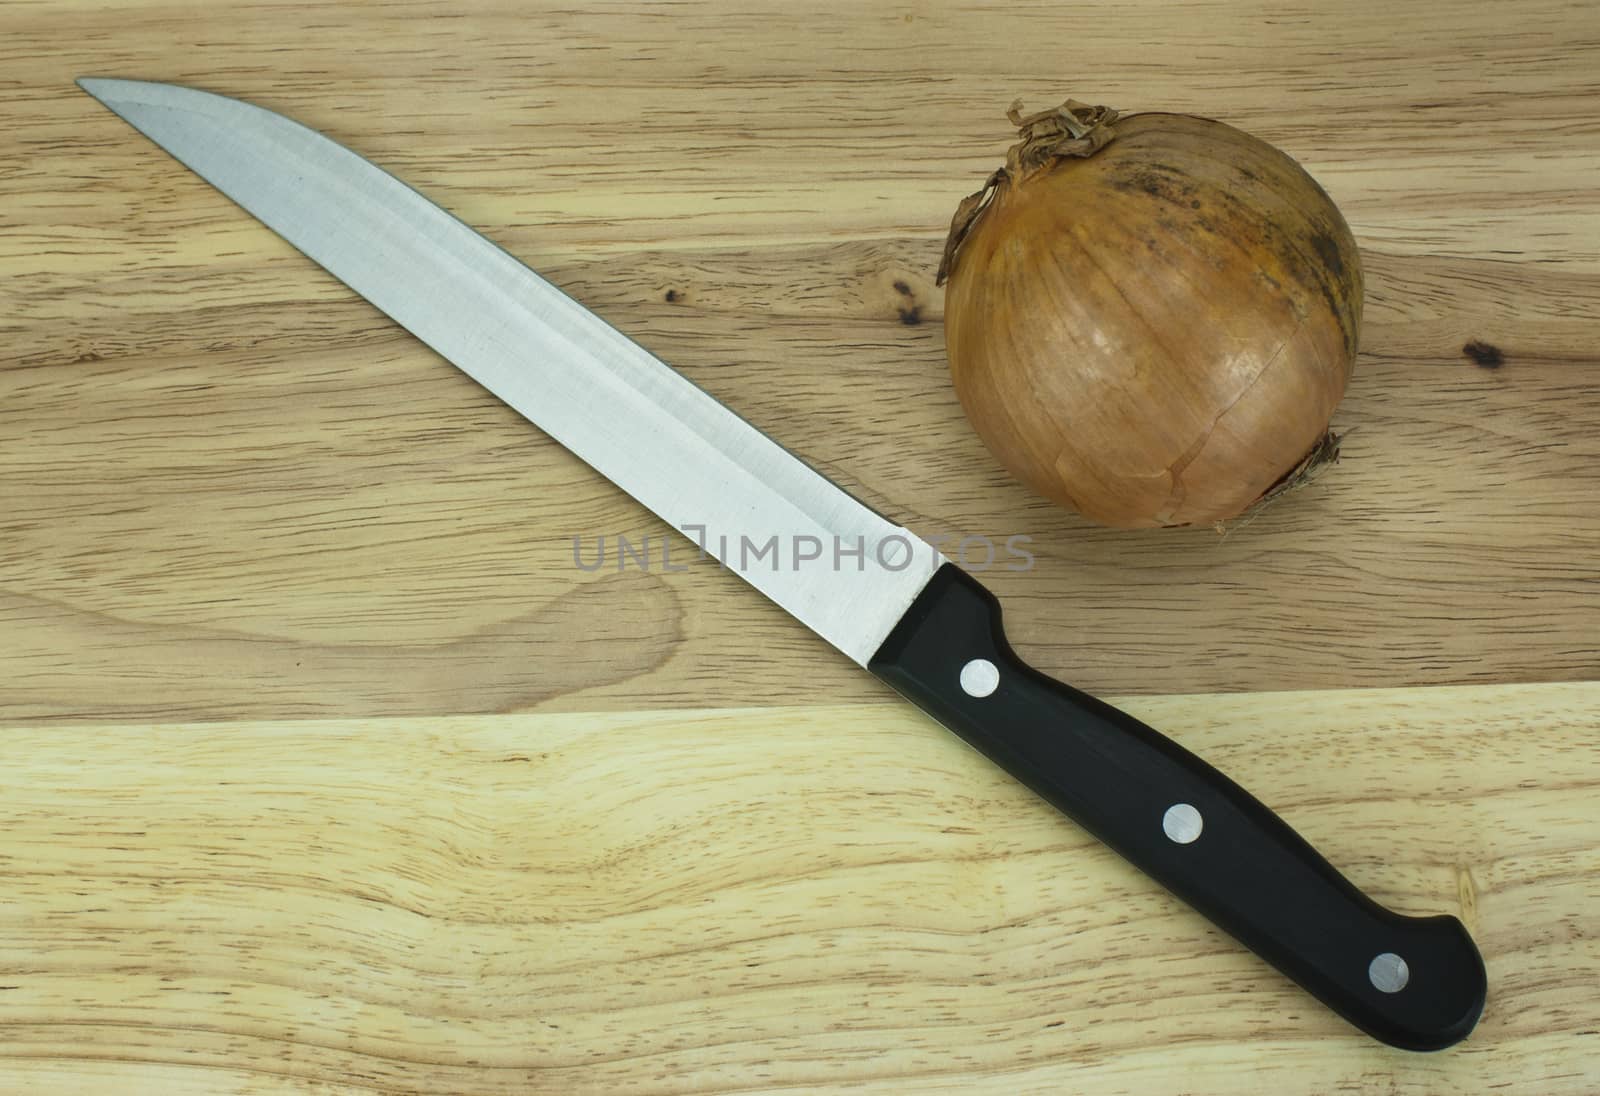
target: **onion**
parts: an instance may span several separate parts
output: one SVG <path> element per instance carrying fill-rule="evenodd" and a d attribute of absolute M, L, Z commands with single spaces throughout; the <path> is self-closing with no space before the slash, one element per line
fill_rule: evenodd
<path fill-rule="evenodd" d="M 999 461 L 1025 484 L 1101 524 L 1122 527 L 1218 524 L 1300 482 L 1339 450 L 1328 423 L 1347 385 L 1357 347 L 1363 288 L 1359 255 L 1349 228 L 1329 197 L 1293 159 L 1264 142 L 1216 121 L 1175 113 L 1127 115 L 1071 101 L 1026 118 L 1014 104 L 1010 116 L 1022 137 L 982 190 L 963 201 L 953 221 L 938 281 L 947 281 L 945 333 L 954 386 L 969 420 Z"/>

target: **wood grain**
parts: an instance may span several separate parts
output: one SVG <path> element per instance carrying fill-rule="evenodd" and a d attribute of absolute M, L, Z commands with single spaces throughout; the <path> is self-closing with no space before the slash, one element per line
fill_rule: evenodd
<path fill-rule="evenodd" d="M 214 3 L 0 0 L 0 1058 L 0 1092 L 607 1093 L 1591 1092 L 1599 1089 L 1594 798 L 1600 652 L 1600 384 L 1600 123 L 1593 110 L 1600 15 L 1574 0 L 1497 4 L 852 3 Z M 1490 960 L 1491 1008 L 1471 1042 L 1442 1056 L 1412 1057 L 1369 1044 L 914 714 L 836 654 L 716 568 L 585 573 L 572 564 L 572 538 L 665 536 L 637 507 L 71 86 L 84 73 L 171 80 L 248 98 L 325 130 L 457 212 L 871 503 L 930 536 L 1032 536 L 1033 569 L 989 572 L 1019 646 L 1046 671 L 1129 703 L 1258 791 L 1378 898 L 1406 911 L 1459 910 Z M 1343 463 L 1317 484 L 1230 533 L 1122 534 L 1095 529 L 1010 484 L 968 429 L 948 388 L 933 273 L 953 204 L 1000 160 L 1010 99 L 1045 105 L 1070 94 L 1123 108 L 1204 112 L 1278 143 L 1325 185 L 1354 226 L 1369 276 L 1363 354 L 1336 426 L 1349 431 Z M 1151 695 L 1469 684 L 1482 687 L 1195 697 Z M 1470 340 L 1500 351 L 1497 369 L 1463 355 Z"/>
<path fill-rule="evenodd" d="M 1337 15 L 1209 3 L 1185 8 L 830 4 L 809 10 L 802 30 L 767 5 L 603 6 L 589 13 L 515 5 L 227 5 L 200 11 L 160 4 L 11 4 L 4 5 L 1 208 L 0 481 L 0 711 L 27 721 L 233 718 L 757 704 L 882 698 L 878 686 L 711 566 L 679 574 L 588 574 L 572 566 L 572 538 L 668 536 L 662 526 L 71 86 L 81 72 L 168 78 L 247 97 L 324 129 L 444 202 L 878 507 L 931 536 L 1032 537 L 1033 570 L 993 573 L 1019 642 L 1042 666 L 1098 691 L 1146 692 L 1583 679 L 1599 670 L 1600 438 L 1600 208 L 1592 52 L 1600 22 L 1586 5 L 1342 5 Z M 1351 433 L 1335 474 L 1234 532 L 1116 533 L 1092 528 L 1009 482 L 963 421 L 945 375 L 933 270 L 950 209 L 1004 150 L 1007 101 L 1050 102 L 1068 91 L 1124 107 L 1203 110 L 1279 143 L 1325 183 L 1355 227 L 1371 271 L 1364 353 L 1336 426 Z M 1462 356 L 1469 339 L 1493 344 L 1505 363 L 1489 370 Z"/>
<path fill-rule="evenodd" d="M 1487 958 L 1492 998 L 1479 1030 L 1458 1049 L 1430 1056 L 1390 1050 L 1361 1036 L 927 720 L 900 705 L 184 725 L 11 728 L 0 822 L 0 1091 L 727 1094 L 756 1092 L 1198 1094 L 1525 1092 L 1586 1094 L 1600 1088 L 1600 949 L 1592 930 L 1600 883 L 1591 806 L 1600 789 L 1599 684 L 1135 698 L 1128 705 L 1255 786 L 1359 885 L 1404 912 L 1450 911 L 1467 919 Z"/>

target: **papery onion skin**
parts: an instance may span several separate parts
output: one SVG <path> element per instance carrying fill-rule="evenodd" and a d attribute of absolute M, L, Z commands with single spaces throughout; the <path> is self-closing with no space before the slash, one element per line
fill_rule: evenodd
<path fill-rule="evenodd" d="M 1359 252 L 1348 225 L 1328 196 L 1294 160 L 1261 140 L 1216 121 L 1185 115 L 1150 113 L 1121 117 L 1107 111 L 1115 135 L 1077 158 L 1047 157 L 1030 170 L 1018 144 L 974 220 L 964 204 L 947 251 L 946 343 L 955 389 L 970 421 L 1002 465 L 1035 490 L 1104 525 L 1127 528 L 1221 523 L 1239 515 L 1325 447 L 1329 422 L 1349 380 L 1358 345 L 1363 286 Z"/>

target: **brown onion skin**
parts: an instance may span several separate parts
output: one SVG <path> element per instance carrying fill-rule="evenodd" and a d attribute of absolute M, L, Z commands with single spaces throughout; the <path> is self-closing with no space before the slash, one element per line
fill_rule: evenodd
<path fill-rule="evenodd" d="M 1330 198 L 1293 159 L 1262 141 L 1221 123 L 1187 115 L 1147 113 L 1117 119 L 1114 140 L 1086 159 L 1057 159 L 1018 183 L 1004 180 L 955 253 L 946 293 L 945 333 L 955 389 L 970 421 L 999 461 L 1028 486 L 1104 525 L 1125 528 L 1219 523 L 1238 516 L 1298 465 L 1323 436 L 1350 377 L 1358 341 L 1363 288 L 1359 254 L 1352 232 Z"/>

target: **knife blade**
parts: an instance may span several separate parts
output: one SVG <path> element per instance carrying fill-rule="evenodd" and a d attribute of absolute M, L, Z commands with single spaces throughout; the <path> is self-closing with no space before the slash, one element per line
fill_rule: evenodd
<path fill-rule="evenodd" d="M 1364 895 L 1274 813 L 1218 771 L 1136 718 L 1028 667 L 1006 641 L 998 602 L 978 582 L 899 525 L 871 510 L 493 243 L 403 183 L 332 140 L 282 116 L 244 102 L 176 85 L 83 77 L 83 89 L 724 564 L 852 660 L 862 665 L 1363 1031 L 1391 1045 L 1420 1051 L 1447 1047 L 1469 1034 L 1485 1006 L 1486 974 L 1474 941 L 1455 917 L 1398 915 Z"/>

